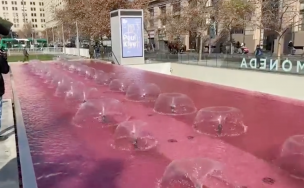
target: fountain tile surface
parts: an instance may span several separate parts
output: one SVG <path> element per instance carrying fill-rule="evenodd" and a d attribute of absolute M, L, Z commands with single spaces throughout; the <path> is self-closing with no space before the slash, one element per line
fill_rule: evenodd
<path fill-rule="evenodd" d="M 12 107 L 12 101 L 9 99 L 4 99 L 3 102 L 2 110 L 0 134 L 8 137 L 5 141 L 1 141 L 0 144 L 0 187 L 3 188 L 19 188 L 19 178 L 18 171 L 17 156 L 17 152 L 15 134 L 13 114 Z"/>

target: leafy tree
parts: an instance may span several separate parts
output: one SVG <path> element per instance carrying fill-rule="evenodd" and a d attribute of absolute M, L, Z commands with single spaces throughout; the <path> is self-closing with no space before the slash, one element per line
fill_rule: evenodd
<path fill-rule="evenodd" d="M 281 58 L 283 40 L 286 33 L 296 27 L 302 24 L 302 19 L 299 14 L 298 5 L 299 1 L 297 0 L 257 0 L 257 4 L 258 4 L 260 9 L 260 13 L 255 17 L 255 21 L 254 25 L 261 29 L 265 31 L 269 31 L 273 33 L 277 36 L 278 47 L 276 53 L 278 57 L 279 63 Z"/>
<path fill-rule="evenodd" d="M 256 1 L 255 0 L 249 1 L 251 0 L 230 0 L 228 1 L 221 1 L 218 5 L 218 18 L 220 25 L 220 31 L 221 35 L 228 35 L 229 37 L 229 41 L 231 48 L 231 53 L 233 53 L 232 48 L 232 32 L 230 32 L 234 29 L 245 29 L 247 24 L 252 24 L 250 20 L 254 13 L 257 7 Z"/>
<path fill-rule="evenodd" d="M 149 0 L 135 0 L 132 2 L 125 0 L 74 0 L 73 1 L 69 0 L 65 0 L 66 6 L 61 10 L 55 10 L 56 19 L 67 26 L 65 27 L 72 27 L 77 20 L 78 27 L 81 34 L 93 38 L 105 36 L 110 36 L 110 12 L 117 9 L 134 8 L 142 8 L 147 7 Z"/>
<path fill-rule="evenodd" d="M 29 23 L 25 23 L 22 28 L 22 29 L 17 32 L 17 34 L 19 37 L 20 38 L 31 38 L 34 31 L 32 25 L 32 24 L 30 21 Z"/>

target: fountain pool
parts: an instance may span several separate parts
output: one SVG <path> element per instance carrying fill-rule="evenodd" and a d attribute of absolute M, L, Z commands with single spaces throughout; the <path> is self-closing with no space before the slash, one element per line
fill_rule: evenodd
<path fill-rule="evenodd" d="M 288 168 L 283 170 L 279 169 L 277 160 L 281 157 L 281 152 L 285 141 L 296 133 L 304 134 L 301 116 L 304 107 L 300 102 L 294 103 L 274 97 L 258 95 L 239 90 L 138 70 L 125 67 L 98 63 L 82 63 L 81 67 L 90 67 L 90 73 L 96 72 L 114 75 L 112 79 L 124 80 L 124 84 L 138 84 L 153 83 L 159 87 L 162 94 L 167 93 L 165 100 L 170 100 L 173 105 L 169 106 L 164 102 L 160 103 L 160 108 L 154 107 L 157 102 L 135 102 L 128 99 L 123 91 L 115 92 L 108 87 L 108 75 L 106 84 L 102 81 L 94 82 L 94 75 L 79 74 L 60 65 L 49 65 L 59 75 L 69 82 L 82 82 L 86 88 L 96 88 L 100 94 L 100 98 L 84 101 L 67 102 L 66 98 L 61 95 L 56 95 L 57 88 L 51 88 L 43 76 L 34 74 L 30 64 L 16 65 L 11 66 L 22 109 L 37 180 L 38 186 L 44 188 L 70 187 L 77 188 L 124 188 L 128 187 L 139 188 L 194 188 L 198 187 L 219 188 L 255 187 L 298 188 L 302 187 L 304 182 L 298 178 L 294 178 L 299 174 L 291 174 Z M 199 109 L 214 106 L 226 106 L 238 109 L 242 115 L 242 121 L 248 128 L 244 133 L 237 136 L 223 136 L 219 137 L 198 133 L 193 126 L 196 114 Z M 123 150 L 113 147 L 118 127 L 123 127 L 122 131 L 124 135 L 133 135 L 125 142 L 133 142 L 134 149 Z M 78 126 L 74 125 L 73 120 L 83 105 L 88 101 L 92 104 L 82 117 L 92 117 L 92 121 L 86 120 Z M 137 144 L 142 142 L 140 134 L 147 135 L 154 140 L 155 147 L 144 151 L 137 150 Z M 136 127 L 120 125 L 126 121 L 139 121 L 144 122 L 144 132 Z M 111 108 L 115 105 L 124 107 L 123 113 L 129 118 L 117 118 L 116 108 Z M 181 109 L 184 115 L 161 114 L 159 109 L 171 109 L 171 113 L 177 113 L 176 109 Z M 223 123 L 222 128 L 234 122 L 234 119 L 230 117 L 229 123 Z M 100 126 L 104 122 L 110 120 L 110 126 Z M 9 77 L 5 77 L 7 86 L 9 88 Z M 94 116 L 96 112 L 101 113 L 99 119 Z M 108 103 L 104 101 L 120 101 L 115 103 Z M 186 113 L 187 109 L 192 109 L 191 113 Z M 115 117 L 113 122 L 109 117 Z M 79 66 L 79 62 L 74 65 Z"/>

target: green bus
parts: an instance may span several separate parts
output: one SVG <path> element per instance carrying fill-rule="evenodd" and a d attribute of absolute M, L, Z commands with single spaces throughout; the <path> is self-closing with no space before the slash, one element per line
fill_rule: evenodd
<path fill-rule="evenodd" d="M 30 43 L 31 44 L 36 46 L 34 47 L 47 47 L 47 40 L 45 39 L 34 39 L 30 38 L 28 39 Z"/>
<path fill-rule="evenodd" d="M 32 45 L 34 45 L 36 47 L 47 47 L 47 40 L 45 39 L 33 39 L 31 38 L 27 39 L 9 38 L 2 38 L 0 41 L 0 48 L 4 49 L 15 48 L 22 48 L 26 47 L 28 48 Z"/>
<path fill-rule="evenodd" d="M 2 38 L 0 41 L 0 48 L 3 49 L 7 50 L 9 48 L 18 48 L 19 45 L 17 40 L 12 38 Z"/>

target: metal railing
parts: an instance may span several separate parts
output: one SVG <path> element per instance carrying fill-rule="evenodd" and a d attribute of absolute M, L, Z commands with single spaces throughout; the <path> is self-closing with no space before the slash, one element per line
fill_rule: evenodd
<path fill-rule="evenodd" d="M 14 113 L 16 125 L 16 131 L 18 147 L 20 167 L 21 171 L 22 184 L 22 188 L 38 188 L 32 159 L 28 140 L 26 132 L 26 130 L 22 113 L 20 102 L 17 94 L 12 72 L 11 73 L 11 78 L 10 76 L 11 82 L 12 92 Z"/>
<path fill-rule="evenodd" d="M 146 59 L 145 63 L 162 63 L 166 62 L 186 64 L 212 67 L 227 68 L 247 70 L 254 70 L 268 72 L 284 73 L 291 74 L 304 75 L 304 59 L 301 55 L 283 56 L 280 58 L 280 62 L 278 61 L 278 65 L 276 70 L 272 65 L 278 59 L 277 56 L 269 55 L 271 54 L 266 54 L 260 58 L 260 62 L 264 61 L 265 67 L 261 66 L 260 68 L 256 68 L 250 64 L 250 60 L 255 59 L 255 56 L 251 54 L 246 55 L 240 54 L 202 54 L 201 60 L 198 60 L 199 55 L 196 53 L 171 54 L 168 53 L 145 53 L 145 59 Z M 284 63 L 285 60 L 289 60 L 287 61 Z"/>
<path fill-rule="evenodd" d="M 47 54 L 59 54 L 63 53 L 63 48 L 61 47 L 47 47 L 43 48 L 27 48 L 25 49 L 29 52 L 27 53 L 44 54 L 42 53 Z M 10 55 L 17 54 L 22 54 L 24 49 L 25 48 L 9 48 L 8 50 L 8 54 Z"/>
<path fill-rule="evenodd" d="M 118 61 L 116 56 L 114 52 L 112 50 L 111 55 L 112 53 L 112 57 L 114 57 L 118 65 L 120 65 L 120 62 Z"/>

